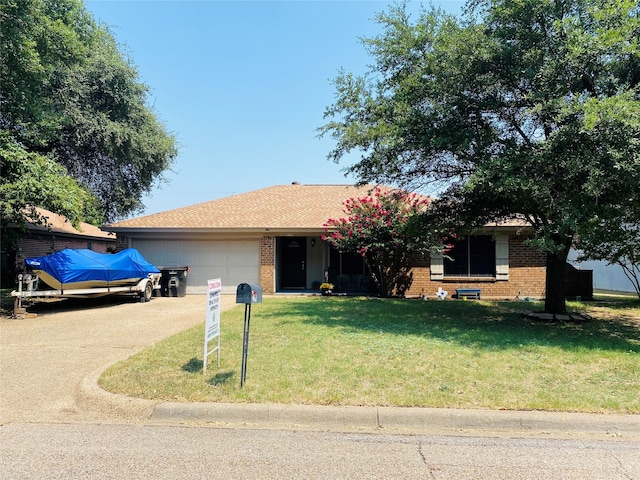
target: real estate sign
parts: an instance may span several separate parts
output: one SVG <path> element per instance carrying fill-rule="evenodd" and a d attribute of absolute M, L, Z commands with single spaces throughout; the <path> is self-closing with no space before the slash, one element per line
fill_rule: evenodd
<path fill-rule="evenodd" d="M 220 318 L 221 288 L 222 284 L 221 279 L 208 280 L 207 299 L 205 330 L 204 351 L 203 374 L 206 374 L 207 361 L 208 355 L 217 351 L 217 358 L 218 368 L 220 365 Z M 209 342 L 217 338 L 217 346 L 210 350 L 208 346 Z"/>

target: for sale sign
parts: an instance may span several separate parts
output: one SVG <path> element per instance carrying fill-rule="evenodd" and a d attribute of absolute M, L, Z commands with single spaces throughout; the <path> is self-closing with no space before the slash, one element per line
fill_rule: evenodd
<path fill-rule="evenodd" d="M 203 369 L 203 373 L 206 374 L 207 359 L 210 354 L 217 351 L 218 368 L 220 365 L 220 318 L 221 296 L 221 279 L 208 280 L 206 317 L 205 328 L 204 354 Z M 208 343 L 217 338 L 217 346 L 209 351 Z"/>

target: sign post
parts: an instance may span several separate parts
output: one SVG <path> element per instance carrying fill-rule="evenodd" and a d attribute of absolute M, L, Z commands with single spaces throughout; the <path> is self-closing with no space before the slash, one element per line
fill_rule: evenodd
<path fill-rule="evenodd" d="M 252 303 L 262 303 L 262 290 L 260 286 L 256 284 L 251 284 L 243 283 L 238 285 L 236 295 L 236 303 L 245 304 L 244 323 L 243 345 L 240 388 L 242 388 L 246 380 L 247 359 L 248 353 L 251 306 Z"/>
<path fill-rule="evenodd" d="M 208 280 L 207 301 L 204 348 L 203 374 L 206 375 L 207 361 L 208 355 L 217 351 L 217 361 L 218 369 L 220 366 L 220 313 L 221 291 L 221 279 Z M 209 342 L 217 338 L 217 346 L 209 351 L 208 346 Z"/>
<path fill-rule="evenodd" d="M 241 370 L 241 378 L 240 387 L 242 388 L 246 380 L 247 359 L 248 355 L 249 336 L 250 322 L 251 308 L 251 304 L 245 304 L 244 322 L 243 343 L 242 361 Z"/>

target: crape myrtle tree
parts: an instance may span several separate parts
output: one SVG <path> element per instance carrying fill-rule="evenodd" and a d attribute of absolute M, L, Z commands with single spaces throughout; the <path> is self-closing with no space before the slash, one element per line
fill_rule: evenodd
<path fill-rule="evenodd" d="M 428 205 L 428 198 L 417 194 L 395 189 L 388 190 L 375 187 L 370 195 L 357 198 L 350 198 L 344 202 L 344 212 L 346 216 L 338 219 L 330 219 L 324 224 L 327 234 L 321 238 L 341 252 L 357 253 L 361 255 L 381 296 L 385 297 L 398 296 L 403 297 L 411 285 L 413 278 L 411 270 L 412 260 L 442 249 L 442 239 L 435 230 L 429 235 L 417 229 L 415 221 Z"/>
<path fill-rule="evenodd" d="M 361 153 L 360 160 L 346 168 L 362 182 L 389 183 L 413 188 L 436 184 L 443 190 L 428 215 L 467 230 L 493 220 L 518 215 L 534 227 L 533 243 L 547 253 L 545 312 L 565 313 L 565 268 L 569 250 L 578 236 L 588 239 L 594 218 L 616 218 L 618 209 L 640 201 L 640 8 L 634 0 L 477 0 L 468 2 L 463 18 L 455 17 L 434 9 L 424 10 L 413 20 L 403 3 L 376 17 L 383 28 L 379 36 L 362 41 L 375 61 L 369 72 L 361 77 L 342 71 L 335 80 L 336 102 L 325 110 L 328 121 L 320 130 L 321 135 L 330 134 L 337 143 L 329 158 L 338 161 L 353 150 Z"/>
<path fill-rule="evenodd" d="M 107 28 L 95 22 L 80 0 L 7 0 L 0 3 L 0 181 L 2 226 L 36 220 L 35 210 L 24 207 L 40 206 L 66 216 L 76 224 L 81 220 L 97 223 L 121 218 L 142 208 L 141 199 L 169 167 L 177 153 L 174 140 L 147 105 L 148 88 L 139 80 L 137 71 L 126 56 L 122 54 Z"/>

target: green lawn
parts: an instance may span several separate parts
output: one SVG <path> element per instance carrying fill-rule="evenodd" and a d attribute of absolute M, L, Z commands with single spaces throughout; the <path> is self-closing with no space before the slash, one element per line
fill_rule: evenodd
<path fill-rule="evenodd" d="M 521 310 L 542 308 L 539 304 L 519 302 L 433 301 L 330 297 L 271 297 L 253 306 L 246 383 L 241 390 L 240 379 L 244 310 L 242 305 L 222 314 L 221 363 L 219 370 L 213 354 L 204 377 L 202 370 L 204 326 L 195 327 L 147 349 L 107 370 L 99 382 L 106 390 L 150 399 L 180 401 L 259 402 L 346 405 L 383 405 L 640 413 L 640 303 L 632 298 L 594 304 L 569 304 L 570 309 L 592 314 L 593 320 L 586 323 L 537 323 L 520 317 Z"/>

